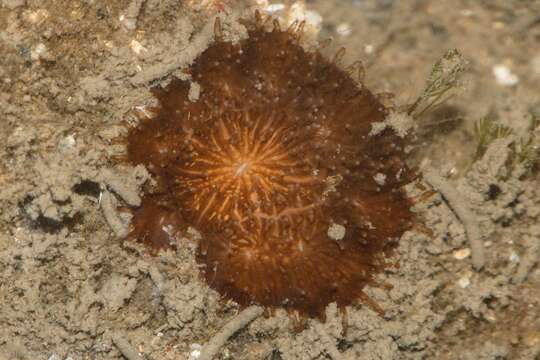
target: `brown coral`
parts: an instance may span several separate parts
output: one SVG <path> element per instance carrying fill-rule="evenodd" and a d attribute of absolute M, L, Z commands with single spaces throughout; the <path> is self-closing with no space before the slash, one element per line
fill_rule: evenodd
<path fill-rule="evenodd" d="M 310 316 L 323 316 L 326 305 L 335 301 L 341 308 L 359 299 L 370 303 L 363 290 L 366 285 L 376 285 L 374 278 L 387 266 L 388 257 L 402 234 L 413 222 L 409 201 L 401 188 L 413 176 L 405 162 L 404 141 L 388 129 L 371 136 L 372 123 L 383 121 L 388 112 L 371 92 L 351 78 L 349 74 L 317 52 L 307 52 L 300 45 L 301 25 L 282 32 L 277 24 L 268 32 L 260 22 L 248 23 L 249 37 L 235 44 L 218 39 L 195 62 L 190 71 L 192 78 L 202 89 L 198 101 L 189 100 L 190 81 L 174 80 L 165 88 L 153 90 L 159 101 L 155 118 L 145 120 L 129 132 L 128 155 L 132 163 L 146 165 L 157 182 L 157 189 L 146 197 L 146 205 L 135 215 L 133 235 L 158 248 L 166 246 L 168 233 L 162 223 L 195 227 L 202 233 L 197 257 L 209 286 L 242 305 L 255 303 L 272 308 L 281 307 Z M 331 236 L 330 228 L 337 226 L 346 231 L 339 236 Z"/>

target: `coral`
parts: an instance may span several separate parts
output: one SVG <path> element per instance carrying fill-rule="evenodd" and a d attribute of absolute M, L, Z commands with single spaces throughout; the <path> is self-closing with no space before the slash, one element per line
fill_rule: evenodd
<path fill-rule="evenodd" d="M 410 228 L 415 220 L 410 208 L 411 202 L 401 187 L 416 176 L 405 163 L 407 138 L 397 136 L 392 128 L 382 129 L 378 134 L 370 134 L 373 124 L 383 122 L 389 112 L 373 94 L 332 61 L 327 60 L 319 51 L 308 52 L 301 47 L 302 24 L 297 23 L 282 31 L 277 21 L 269 30 L 257 15 L 255 21 L 246 21 L 249 37 L 236 43 L 224 41 L 219 20 L 215 23 L 216 41 L 196 59 L 189 71 L 190 80 L 173 79 L 165 88 L 153 89 L 160 104 L 148 112 L 155 116 L 142 119 L 128 134 L 128 157 L 132 164 L 144 164 L 156 180 L 156 186 L 146 193 L 142 208 L 136 212 L 131 236 L 161 249 L 179 228 L 193 227 L 201 233 L 197 257 L 209 286 L 245 307 L 253 303 L 272 308 L 281 307 L 307 316 L 323 318 L 326 306 L 334 301 L 341 308 L 359 300 L 380 310 L 363 292 L 365 285 L 378 286 L 374 278 L 390 264 L 389 258 L 403 232 Z M 197 100 L 190 96 L 191 80 L 201 89 Z M 329 229 L 342 226 L 342 236 L 330 238 Z M 175 228 L 162 226 L 164 219 Z M 385 176 L 385 182 L 377 181 L 381 174 Z"/>

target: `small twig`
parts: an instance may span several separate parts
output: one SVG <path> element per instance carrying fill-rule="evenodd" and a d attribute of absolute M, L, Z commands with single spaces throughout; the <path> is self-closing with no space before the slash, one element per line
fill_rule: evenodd
<path fill-rule="evenodd" d="M 126 29 L 131 30 L 135 30 L 137 26 L 137 21 L 143 5 L 146 0 L 132 0 L 126 10 L 121 19 Z"/>
<path fill-rule="evenodd" d="M 314 324 L 315 331 L 319 334 L 321 342 L 327 354 L 334 360 L 340 360 L 343 358 L 341 354 L 335 345 L 335 341 L 331 338 L 322 325 L 322 324 L 318 322 Z"/>
<path fill-rule="evenodd" d="M 205 346 L 202 350 L 198 360 L 211 360 L 216 356 L 220 349 L 232 335 L 244 327 L 263 313 L 263 308 L 256 306 L 250 306 L 241 312 L 221 329 Z"/>
<path fill-rule="evenodd" d="M 536 264 L 539 260 L 540 250 L 540 242 L 536 239 L 532 237 L 528 239 L 530 244 L 515 274 L 512 278 L 512 282 L 516 284 L 522 283 L 527 277 L 531 270 Z"/>
<path fill-rule="evenodd" d="M 165 279 L 164 277 L 155 265 L 151 265 L 148 271 L 149 274 L 151 279 L 158 290 L 162 292 L 165 287 Z"/>
<path fill-rule="evenodd" d="M 115 345 L 124 357 L 128 360 L 143 360 L 143 357 L 139 355 L 138 351 L 131 345 L 129 341 L 128 341 L 123 337 L 117 334 L 113 335 L 112 340 Z"/>
<path fill-rule="evenodd" d="M 108 169 L 104 169 L 99 175 L 98 180 L 102 183 L 106 184 L 108 188 L 118 195 L 123 200 L 130 206 L 137 207 L 141 205 L 141 199 L 136 188 L 132 186 L 125 180 L 123 176 L 114 173 Z"/>
<path fill-rule="evenodd" d="M 124 238 L 129 233 L 128 228 L 124 224 L 118 215 L 115 206 L 112 194 L 106 190 L 104 190 L 101 195 L 100 203 L 105 219 L 115 234 L 119 238 Z"/>
<path fill-rule="evenodd" d="M 436 190 L 441 194 L 450 208 L 462 223 L 464 227 L 471 249 L 472 262 L 475 270 L 481 270 L 485 264 L 485 250 L 478 220 L 474 213 L 463 203 L 463 199 L 456 190 L 455 187 L 445 180 L 437 173 L 434 170 L 424 172 L 424 179 Z"/>

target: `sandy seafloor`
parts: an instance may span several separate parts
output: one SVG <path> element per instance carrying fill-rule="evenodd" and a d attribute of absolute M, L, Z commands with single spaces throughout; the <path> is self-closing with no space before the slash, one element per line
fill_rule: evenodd
<path fill-rule="evenodd" d="M 123 135 L 133 107 L 153 102 L 149 88 L 178 74 L 209 45 L 213 32 L 212 8 L 193 10 L 178 0 L 114 1 L 90 0 L 2 0 L 0 16 L 0 359 L 123 359 L 112 338 L 127 339 L 145 359 L 197 359 L 197 350 L 239 312 L 237 304 L 223 301 L 200 278 L 190 242 L 179 240 L 179 250 L 151 257 L 138 245 L 120 242 L 104 215 L 103 193 L 113 205 L 135 205 L 147 175 L 144 169 L 119 165 L 114 157 L 124 150 L 114 139 Z M 540 355 L 540 201 L 539 176 L 537 171 L 523 175 L 508 168 L 509 142 L 497 141 L 476 164 L 471 164 L 475 147 L 472 124 L 482 116 L 491 116 L 525 136 L 529 111 L 540 106 L 540 3 L 536 1 L 468 1 L 316 0 L 306 6 L 323 17 L 319 38 L 334 37 L 330 51 L 346 45 L 345 64 L 361 58 L 367 66 L 366 84 L 372 91 L 395 93 L 398 105 L 412 101 L 420 92 L 434 62 L 448 49 L 458 48 L 469 63 L 461 91 L 438 110 L 424 116 L 419 127 L 418 160 L 422 168 L 440 172 L 457 191 L 461 202 L 479 222 L 488 262 L 480 273 L 472 268 L 467 237 L 462 223 L 439 194 L 415 207 L 433 235 L 408 231 L 401 240 L 399 250 L 400 268 L 381 277 L 393 286 L 393 290 L 367 290 L 387 312 L 383 318 L 364 306 L 351 306 L 348 310 L 348 332 L 343 335 L 341 317 L 335 306 L 328 306 L 326 323 L 309 322 L 304 332 L 295 332 L 287 314 L 279 312 L 270 318 L 260 317 L 228 340 L 219 355 L 219 359 L 447 359 L 537 359 Z M 226 35 L 234 39 L 244 33 L 232 16 L 223 15 Z M 505 67 L 510 72 L 498 80 L 492 69 Z"/>

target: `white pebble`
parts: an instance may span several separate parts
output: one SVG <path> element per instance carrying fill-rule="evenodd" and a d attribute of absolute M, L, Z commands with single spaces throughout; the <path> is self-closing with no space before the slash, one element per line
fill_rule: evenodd
<path fill-rule="evenodd" d="M 377 173 L 373 178 L 378 185 L 383 186 L 385 185 L 386 179 L 386 175 L 382 173 Z"/>
<path fill-rule="evenodd" d="M 340 23 L 336 28 L 336 33 L 343 37 L 348 37 L 352 32 L 350 25 L 347 23 Z"/>
<path fill-rule="evenodd" d="M 30 55 L 32 60 L 36 61 L 44 57 L 46 57 L 47 53 L 47 49 L 45 45 L 46 44 L 40 43 L 38 44 L 37 44 L 33 50 L 32 50 Z"/>
<path fill-rule="evenodd" d="M 371 44 L 366 44 L 364 47 L 364 51 L 366 54 L 370 54 L 373 53 L 374 49 L 374 46 Z"/>
<path fill-rule="evenodd" d="M 201 91 L 201 85 L 196 82 L 191 82 L 190 87 L 188 94 L 188 98 L 191 102 L 195 102 L 199 99 Z"/>
<path fill-rule="evenodd" d="M 266 12 L 273 13 L 280 11 L 282 11 L 285 7 L 285 5 L 281 3 L 277 3 L 279 4 L 274 4 L 268 5 L 265 9 Z"/>
<path fill-rule="evenodd" d="M 468 287 L 468 285 L 469 287 L 471 282 L 469 277 L 465 276 L 458 280 L 458 285 L 462 288 L 464 289 Z"/>
<path fill-rule="evenodd" d="M 190 356 L 189 360 L 195 360 L 199 358 L 201 354 L 202 347 L 200 344 L 194 343 L 195 344 L 191 344 L 190 349 L 191 349 Z"/>
<path fill-rule="evenodd" d="M 497 65 L 495 65 L 492 70 L 497 82 L 501 85 L 506 86 L 514 86 L 519 83 L 519 78 L 516 74 L 512 73 L 510 69 L 505 65 L 501 64 Z"/>
<path fill-rule="evenodd" d="M 337 224 L 332 224 L 328 229 L 327 233 L 330 238 L 334 240 L 341 240 L 345 237 L 346 229 L 343 225 Z"/>
<path fill-rule="evenodd" d="M 519 263 L 520 259 L 520 256 L 514 251 L 512 251 L 510 255 L 509 260 L 514 263 Z"/>
<path fill-rule="evenodd" d="M 453 255 L 455 259 L 460 260 L 462 260 L 470 256 L 471 254 L 471 250 L 468 248 L 464 248 L 459 250 L 454 251 Z"/>
<path fill-rule="evenodd" d="M 43 9 L 37 9 L 39 10 L 27 14 L 26 18 L 30 23 L 35 24 L 40 24 L 46 19 L 49 17 L 49 13 L 47 10 Z"/>
<path fill-rule="evenodd" d="M 491 309 L 486 313 L 485 318 L 485 319 L 492 323 L 496 322 L 497 319 L 495 315 Z"/>
<path fill-rule="evenodd" d="M 58 145 L 61 152 L 67 152 L 69 151 L 75 146 L 76 142 L 76 141 L 73 134 L 70 134 L 60 140 Z"/>
<path fill-rule="evenodd" d="M 139 55 L 143 52 L 146 52 L 147 50 L 141 43 L 134 39 L 130 42 L 130 45 L 129 45 L 132 51 L 138 55 Z"/>

